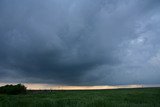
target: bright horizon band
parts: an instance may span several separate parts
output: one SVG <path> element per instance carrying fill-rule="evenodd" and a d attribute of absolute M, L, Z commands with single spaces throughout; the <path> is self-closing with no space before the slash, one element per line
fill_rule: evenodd
<path fill-rule="evenodd" d="M 101 86 L 72 86 L 58 85 L 44 84 L 28 83 L 24 83 L 24 84 L 27 88 L 28 90 L 32 89 L 30 90 L 93 90 L 108 89 L 112 89 L 127 88 L 139 88 L 154 87 L 160 87 L 160 84 L 148 85 L 143 85 L 145 84 L 139 85 L 141 84 L 126 85 L 117 85 L 111 86 L 107 85 Z M 18 84 L 16 83 L 0 83 L 0 86 L 3 86 L 9 84 Z"/>

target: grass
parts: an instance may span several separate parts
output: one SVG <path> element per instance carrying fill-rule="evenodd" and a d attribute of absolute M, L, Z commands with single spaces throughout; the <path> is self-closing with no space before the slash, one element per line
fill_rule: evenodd
<path fill-rule="evenodd" d="M 147 88 L 145 89 L 127 89 L 107 90 L 102 90 L 82 91 L 56 91 L 54 92 L 34 94 L 30 92 L 28 94 L 24 95 L 0 95 L 0 107 L 160 107 L 160 88 Z"/>

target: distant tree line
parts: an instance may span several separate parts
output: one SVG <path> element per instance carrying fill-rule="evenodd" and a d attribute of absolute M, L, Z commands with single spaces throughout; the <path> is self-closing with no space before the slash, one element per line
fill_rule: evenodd
<path fill-rule="evenodd" d="M 12 95 L 21 94 L 25 94 L 27 90 L 25 86 L 21 84 L 16 84 L 18 85 L 7 85 L 0 87 L 0 94 L 7 94 Z"/>

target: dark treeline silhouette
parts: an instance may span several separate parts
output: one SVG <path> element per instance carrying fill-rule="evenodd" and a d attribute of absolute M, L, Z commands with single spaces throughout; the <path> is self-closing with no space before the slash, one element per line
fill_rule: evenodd
<path fill-rule="evenodd" d="M 28 91 L 27 90 L 25 86 L 21 84 L 16 84 L 18 85 L 7 85 L 0 87 L 0 94 L 6 94 L 13 95 L 20 94 L 24 94 Z"/>

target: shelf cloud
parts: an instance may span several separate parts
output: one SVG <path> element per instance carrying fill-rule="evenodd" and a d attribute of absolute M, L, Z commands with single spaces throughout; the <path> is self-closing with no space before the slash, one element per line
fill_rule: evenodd
<path fill-rule="evenodd" d="M 134 0 L 130 1 L 126 0 L 44 0 L 0 0 L 0 82 L 40 83 L 50 84 L 73 85 L 97 85 L 142 84 L 160 84 L 160 35 L 160 0 Z"/>

